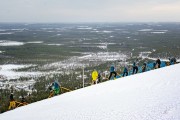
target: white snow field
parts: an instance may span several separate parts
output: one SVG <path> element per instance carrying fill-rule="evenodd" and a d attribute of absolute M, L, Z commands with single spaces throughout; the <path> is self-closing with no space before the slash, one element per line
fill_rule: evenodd
<path fill-rule="evenodd" d="M 0 114 L 0 120 L 180 120 L 180 64 L 154 70 L 140 74 L 130 76 L 106 82 L 81 89 L 71 92 L 60 95 L 49 99 L 44 100 L 22 107 L 16 109 L 2 114 Z"/>
<path fill-rule="evenodd" d="M 32 64 L 26 65 L 22 65 L 10 64 L 6 64 L 4 65 L 0 65 L 0 76 L 1 76 L 7 79 L 7 80 L 14 79 L 19 79 L 21 77 L 34 77 L 39 76 L 43 74 L 42 72 L 25 72 L 15 71 L 23 68 L 28 68 L 33 66 L 37 66 L 35 65 L 30 65 Z"/>

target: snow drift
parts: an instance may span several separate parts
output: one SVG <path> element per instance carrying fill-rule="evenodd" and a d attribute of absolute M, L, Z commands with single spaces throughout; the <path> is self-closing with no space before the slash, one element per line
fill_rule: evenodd
<path fill-rule="evenodd" d="M 41 101 L 4 113 L 0 115 L 0 120 L 63 120 L 180 120 L 180 76 L 180 64 L 154 70 L 140 74 L 138 74 L 115 80 L 110 81 L 71 92 L 64 94 L 45 100 Z"/>

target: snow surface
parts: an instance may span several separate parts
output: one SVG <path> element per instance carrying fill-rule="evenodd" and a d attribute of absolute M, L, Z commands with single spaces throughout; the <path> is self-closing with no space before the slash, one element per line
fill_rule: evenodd
<path fill-rule="evenodd" d="M 158 31 L 160 32 L 152 32 L 150 33 L 159 34 L 163 34 L 167 32 L 162 32 Z"/>
<path fill-rule="evenodd" d="M 17 79 L 21 77 L 29 77 L 38 76 L 42 74 L 41 72 L 23 72 L 15 71 L 23 68 L 28 68 L 33 66 L 37 66 L 35 65 L 30 65 L 32 64 L 28 65 L 20 65 L 10 64 L 6 64 L 4 65 L 0 65 L 0 75 L 4 77 L 9 80 L 12 79 Z"/>
<path fill-rule="evenodd" d="M 149 55 L 153 52 L 149 51 L 143 51 L 145 52 L 140 52 L 139 55 L 140 58 L 144 59 L 148 59 L 156 61 L 159 57 L 149 57 Z M 168 61 L 169 63 L 169 58 L 160 58 L 161 61 Z M 157 50 L 154 49 L 151 51 L 155 52 Z M 180 59 L 176 59 L 178 63 L 180 60 Z M 133 48 L 132 52 L 134 50 Z"/>
<path fill-rule="evenodd" d="M 29 42 L 26 43 L 33 43 L 31 44 L 35 43 L 33 44 L 39 44 L 45 42 L 43 41 L 33 41 Z"/>
<path fill-rule="evenodd" d="M 3 32 L 5 33 L 0 33 L 0 35 L 6 35 L 15 34 L 12 32 Z"/>
<path fill-rule="evenodd" d="M 0 114 L 0 120 L 180 120 L 180 93 L 179 95 L 180 87 L 180 79 L 179 75 L 180 71 L 180 64 L 179 64 L 155 70 L 118 79 L 95 85 L 64 94 L 48 99 L 44 100 L 22 107 L 16 109 L 2 114 Z"/>
<path fill-rule="evenodd" d="M 43 69 L 59 69 L 57 70 L 69 69 L 82 68 L 82 66 L 86 66 L 85 67 L 91 66 L 90 63 L 91 62 L 98 62 L 100 63 L 108 61 L 123 60 L 128 58 L 128 56 L 122 53 L 114 52 L 99 52 L 95 53 L 89 52 L 85 52 L 80 54 L 84 54 L 84 55 L 79 57 L 75 57 L 77 56 L 71 58 L 67 60 L 62 61 L 49 64 L 44 65 L 42 68 Z M 90 62 L 87 62 L 88 61 Z"/>
<path fill-rule="evenodd" d="M 14 41 L 4 40 L 0 40 L 0 46 L 20 46 L 25 44 L 22 42 Z"/>
<path fill-rule="evenodd" d="M 57 46 L 62 46 L 64 44 L 47 44 L 45 45 Z"/>
<path fill-rule="evenodd" d="M 3 53 L 5 51 L 0 51 L 0 53 Z"/>
<path fill-rule="evenodd" d="M 78 28 L 76 29 L 85 30 L 91 30 L 93 28 L 89 27 L 83 27 L 85 28 L 81 27 L 83 28 Z"/>

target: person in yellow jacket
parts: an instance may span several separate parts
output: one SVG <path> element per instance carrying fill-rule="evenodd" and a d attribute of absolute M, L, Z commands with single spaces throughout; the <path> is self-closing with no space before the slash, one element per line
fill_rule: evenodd
<path fill-rule="evenodd" d="M 10 98 L 10 102 L 8 110 L 9 108 L 9 110 L 17 108 L 16 107 L 16 103 L 13 97 L 13 93 L 11 93 Z"/>
<path fill-rule="evenodd" d="M 97 84 L 98 77 L 98 73 L 97 70 L 94 69 L 92 73 L 92 84 Z"/>

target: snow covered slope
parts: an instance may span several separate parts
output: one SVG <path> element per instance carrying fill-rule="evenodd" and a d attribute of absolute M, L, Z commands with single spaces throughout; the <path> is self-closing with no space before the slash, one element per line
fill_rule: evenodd
<path fill-rule="evenodd" d="M 0 120 L 180 120 L 180 64 L 178 64 L 163 68 L 162 68 L 144 73 L 131 76 L 110 81 L 78 90 L 71 92 L 49 99 L 38 102 L 4 113 L 0 115 Z"/>

